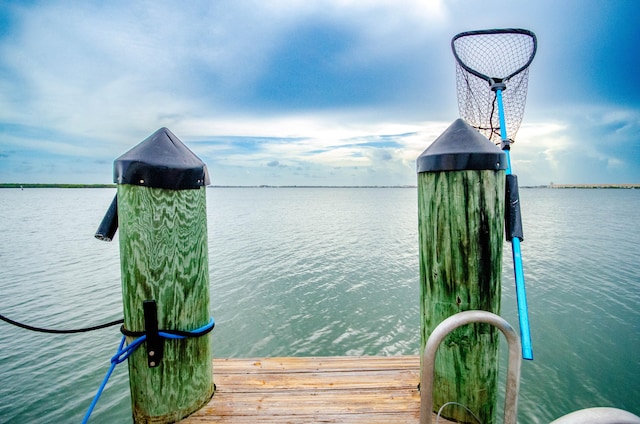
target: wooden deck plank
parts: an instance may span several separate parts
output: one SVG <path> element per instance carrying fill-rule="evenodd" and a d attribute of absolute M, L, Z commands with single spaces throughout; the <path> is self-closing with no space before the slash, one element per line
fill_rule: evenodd
<path fill-rule="evenodd" d="M 270 416 L 262 415 L 258 417 L 254 416 L 239 416 L 233 417 L 219 415 L 219 416 L 196 417 L 190 418 L 188 422 L 192 424 L 212 423 L 231 424 L 255 424 L 259 423 L 274 424 L 299 424 L 322 423 L 357 424 L 417 424 L 420 420 L 412 415 L 388 414 L 378 413 L 376 414 L 367 414 L 331 416 L 325 414 L 315 415 L 302 415 L 304 414 Z M 441 418 L 438 423 L 453 424 Z"/>
<path fill-rule="evenodd" d="M 245 375 L 243 379 L 238 379 L 236 374 L 216 374 L 216 384 L 220 387 L 233 388 L 234 391 L 279 390 L 295 387 L 299 389 L 313 389 L 320 386 L 326 389 L 375 389 L 380 387 L 380 380 L 386 377 L 380 372 L 370 371 L 358 372 L 354 371 L 336 372 L 321 372 L 317 371 L 308 373 L 276 374 L 267 376 L 260 374 Z M 396 370 L 398 379 L 387 382 L 387 388 L 400 389 L 406 389 L 415 388 L 419 379 L 415 372 L 410 370 Z"/>
<path fill-rule="evenodd" d="M 333 357 L 289 357 L 214 359 L 214 364 L 217 370 L 227 373 L 260 373 L 276 371 L 299 372 L 310 372 L 314 370 L 335 371 L 353 370 L 356 363 L 359 370 L 411 369 L 419 365 L 419 355 L 410 356 L 355 356 Z"/>
<path fill-rule="evenodd" d="M 394 356 L 390 357 L 314 357 L 213 359 L 213 372 L 217 390 L 211 401 L 200 410 L 181 422 L 185 424 L 206 423 L 286 423 L 290 424 L 313 423 L 374 423 L 418 424 L 419 420 L 419 406 L 420 394 L 417 388 L 419 380 L 419 356 Z"/>

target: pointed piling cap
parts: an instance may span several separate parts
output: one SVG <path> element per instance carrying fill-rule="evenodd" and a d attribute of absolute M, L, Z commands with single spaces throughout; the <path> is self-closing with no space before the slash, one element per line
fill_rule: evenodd
<path fill-rule="evenodd" d="M 457 119 L 417 158 L 417 173 L 430 172 L 466 170 L 501 170 L 507 168 L 506 154 L 494 144 L 468 124 L 461 119 Z"/>
<path fill-rule="evenodd" d="M 163 127 L 158 130 L 133 148 L 115 160 L 114 165 L 114 182 L 118 184 L 127 184 L 175 190 L 190 189 L 195 189 L 209 184 L 209 178 L 206 165 L 190 150 L 168 129 Z"/>

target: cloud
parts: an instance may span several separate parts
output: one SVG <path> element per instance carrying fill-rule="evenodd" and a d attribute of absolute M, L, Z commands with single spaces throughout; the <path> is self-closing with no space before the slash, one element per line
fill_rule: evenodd
<path fill-rule="evenodd" d="M 513 151 L 514 168 L 525 184 L 576 179 L 638 179 L 638 85 L 632 73 L 638 57 L 630 54 L 639 28 L 632 18 L 638 5 L 602 5 L 598 2 L 553 4 L 554 14 L 547 14 L 548 4 L 493 1 L 480 3 L 437 0 L 367 0 L 191 2 L 74 2 L 58 0 L 47 2 L 3 4 L 0 34 L 0 138 L 2 157 L 1 178 L 22 178 L 6 171 L 27 163 L 42 178 L 55 178 L 49 165 L 61 172 L 74 162 L 95 161 L 92 177 L 100 182 L 111 179 L 111 169 L 97 170 L 95 160 L 107 164 L 160 127 L 167 126 L 208 163 L 217 177 L 234 184 L 306 181 L 367 184 L 367 180 L 410 185 L 415 181 L 415 158 L 457 117 L 454 67 L 448 41 L 459 31 L 491 27 L 522 26 L 537 32 L 541 46 L 531 69 L 527 111 Z M 87 177 L 87 170 L 73 168 Z"/>
<path fill-rule="evenodd" d="M 225 6 L 207 2 L 192 2 L 188 4 L 147 2 L 119 4 L 85 3 L 71 7 L 65 2 L 40 3 L 37 8 L 16 8 L 14 13 L 18 22 L 10 40 L 5 39 L 0 48 L 3 57 L 2 68 L 19 84 L 3 85 L 9 95 L 2 108 L 0 120 L 27 125 L 40 125 L 74 133 L 99 134 L 104 138 L 123 136 L 124 130 L 141 132 L 167 121 L 178 122 L 185 117 L 209 118 L 221 114 L 240 111 L 255 113 L 261 102 L 256 96 L 270 81 L 264 75 L 274 75 L 274 67 L 279 67 L 277 51 L 290 52 L 290 47 L 306 33 L 312 37 L 329 36 L 333 30 L 348 37 L 347 43 L 332 50 L 330 45 L 316 42 L 317 54 L 326 56 L 340 77 L 351 72 L 354 77 L 365 77 L 389 57 L 394 59 L 420 45 L 428 34 L 424 22 L 438 22 L 446 14 L 440 1 L 402 3 L 401 7 L 392 1 L 356 2 L 342 1 L 310 2 L 240 2 Z M 329 86 L 338 84 L 335 80 L 322 82 L 323 73 L 315 74 L 309 69 L 281 69 L 291 76 L 305 75 Z M 322 104 L 330 90 L 313 91 L 318 104 Z M 314 41 L 308 38 L 299 48 L 303 49 Z M 348 95 L 350 87 L 340 87 Z M 403 66 L 397 66 L 396 71 L 402 72 Z M 308 32 L 313 24 L 318 29 Z M 286 106 L 286 99 L 278 98 Z"/>
<path fill-rule="evenodd" d="M 247 184 L 297 185 L 313 184 L 328 185 L 337 184 L 376 185 L 406 185 L 415 184 L 416 176 L 415 159 L 451 123 L 439 122 L 425 122 L 409 126 L 396 127 L 405 130 L 396 134 L 386 134 L 368 135 L 383 130 L 384 125 L 356 129 L 352 127 L 342 131 L 329 127 L 325 133 L 321 130 L 326 127 L 323 122 L 316 122 L 311 128 L 310 135 L 317 129 L 313 136 L 296 138 L 237 136 L 232 138 L 221 136 L 213 138 L 197 137 L 187 142 L 190 146 L 208 165 L 215 184 L 228 185 L 243 184 L 237 179 L 241 169 L 251 175 L 242 174 L 243 181 L 253 181 Z"/>
<path fill-rule="evenodd" d="M 640 172 L 638 165 L 640 154 L 640 144 L 636 135 L 640 132 L 640 110 L 623 108 L 613 108 L 581 105 L 572 109 L 555 114 L 558 118 L 552 121 L 525 122 L 520 129 L 516 143 L 512 146 L 511 154 L 514 171 L 527 184 L 546 184 L 550 181 L 572 183 L 586 182 L 591 183 L 627 183 L 640 180 Z"/>
<path fill-rule="evenodd" d="M 40 3 L 38 7 L 10 6 L 6 13 L 14 18 L 10 37 L 0 38 L 0 73 L 9 76 L 0 82 L 4 95 L 0 100 L 0 122 L 51 131 L 58 135 L 51 145 L 30 140 L 25 142 L 32 148 L 41 147 L 55 153 L 63 150 L 68 140 L 84 140 L 82 149 L 90 146 L 116 153 L 163 125 L 186 135 L 243 135 L 296 137 L 313 135 L 316 125 L 308 123 L 319 110 L 327 129 L 334 125 L 343 134 L 329 138 L 346 138 L 349 126 L 378 122 L 381 115 L 391 122 L 397 114 L 418 116 L 404 105 L 403 93 L 416 93 L 407 77 L 425 70 L 421 64 L 405 60 L 431 36 L 428 25 L 438 28 L 448 15 L 443 2 L 337 1 L 322 2 L 278 1 L 265 3 L 242 1 L 224 6 L 207 2 L 192 2 L 187 5 L 175 2 L 104 3 L 88 2 L 76 6 L 64 1 Z M 346 45 L 334 46 L 316 43 L 321 49 L 316 54 L 327 56 L 333 73 L 318 73 L 313 66 L 288 70 L 289 75 L 302 75 L 323 84 L 300 104 L 281 97 L 262 97 L 273 73 L 280 66 L 276 52 L 285 52 L 304 32 L 310 36 L 305 42 L 312 43 L 314 36 L 328 36 L 332 30 L 348 37 Z M 15 140 L 3 142 L 22 144 L 19 132 Z M 380 77 L 387 80 L 384 86 L 375 83 Z M 405 71 L 408 62 L 415 70 Z M 388 104 L 393 98 L 396 106 Z"/>

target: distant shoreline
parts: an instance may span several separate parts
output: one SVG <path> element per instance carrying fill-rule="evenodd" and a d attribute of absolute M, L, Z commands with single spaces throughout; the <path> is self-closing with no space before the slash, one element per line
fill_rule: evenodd
<path fill-rule="evenodd" d="M 19 188 L 17 189 L 26 188 L 117 188 L 116 184 L 67 184 L 45 183 L 0 183 L 0 188 Z"/>
<path fill-rule="evenodd" d="M 289 185 L 275 186 L 262 184 L 262 185 L 239 186 L 229 185 L 211 185 L 207 187 L 212 188 L 418 188 L 414 185 L 401 185 L 389 186 L 385 185 L 381 186 L 372 185 L 364 186 L 336 186 L 322 185 L 318 186 L 298 185 Z"/>
<path fill-rule="evenodd" d="M 553 184 L 544 187 L 555 189 L 640 189 L 640 184 Z"/>
<path fill-rule="evenodd" d="M 316 185 L 318 186 L 310 185 L 210 185 L 206 188 L 418 188 L 414 185 L 388 185 L 346 186 Z M 0 183 L 0 188 L 16 188 L 20 189 L 31 188 L 116 188 L 117 184 L 67 184 L 45 183 Z"/>
<path fill-rule="evenodd" d="M 342 186 L 320 185 L 209 185 L 208 188 L 304 188 L 302 189 L 311 188 L 418 188 L 414 185 L 377 185 L 355 186 L 346 185 Z M 116 188 L 117 184 L 66 184 L 44 183 L 0 183 L 0 189 L 5 188 L 23 189 L 28 188 Z M 527 186 L 521 186 L 522 189 L 540 188 L 561 189 L 640 189 L 640 184 L 553 184 L 549 185 Z"/>

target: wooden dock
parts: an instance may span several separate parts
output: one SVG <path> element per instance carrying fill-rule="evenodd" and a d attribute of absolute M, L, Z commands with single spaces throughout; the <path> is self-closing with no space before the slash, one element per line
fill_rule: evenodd
<path fill-rule="evenodd" d="M 185 424 L 206 423 L 271 423 L 288 424 L 317 423 L 418 424 L 420 395 L 417 388 L 420 376 L 419 356 L 395 356 L 387 357 L 355 356 L 351 357 L 291 357 L 248 359 L 213 359 L 214 380 L 217 388 L 214 397 L 207 405 L 181 422 Z M 439 423 L 450 423 L 440 418 Z"/>

